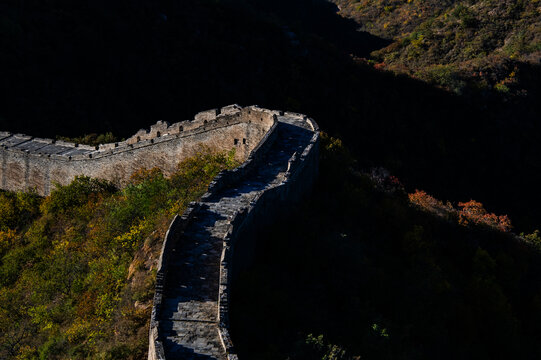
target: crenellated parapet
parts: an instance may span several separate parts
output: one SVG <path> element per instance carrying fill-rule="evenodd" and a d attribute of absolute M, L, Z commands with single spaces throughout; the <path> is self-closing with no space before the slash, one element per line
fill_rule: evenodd
<path fill-rule="evenodd" d="M 195 115 L 194 119 L 170 124 L 160 120 L 148 130 L 139 130 L 136 134 L 124 141 L 96 146 L 90 146 L 55 140 L 38 138 L 26 135 L 0 132 L 0 189 L 15 191 L 34 189 L 41 195 L 49 194 L 54 183 L 66 185 L 76 176 L 83 175 L 110 180 L 119 186 L 125 185 L 133 172 L 141 168 L 160 167 L 166 175 L 174 172 L 178 163 L 184 159 L 192 156 L 204 146 L 217 151 L 228 151 L 235 148 L 237 160 L 244 161 L 249 154 L 275 122 L 275 113 L 253 106 L 243 108 L 237 105 L 232 105 L 221 108 L 202 112 Z"/>
<path fill-rule="evenodd" d="M 207 192 L 199 202 L 191 204 L 182 216 L 177 216 L 172 222 L 166 235 L 158 266 L 156 286 L 149 335 L 149 360 L 188 359 L 204 359 L 237 360 L 238 356 L 230 334 L 229 315 L 229 303 L 236 300 L 230 289 L 237 276 L 248 266 L 253 259 L 262 227 L 290 214 L 291 206 L 309 192 L 316 177 L 318 168 L 319 129 L 313 120 L 301 114 L 264 110 L 277 119 L 242 165 L 233 170 L 222 171 L 212 182 Z M 205 113 L 199 119 L 205 120 L 214 114 Z"/>
<path fill-rule="evenodd" d="M 204 359 L 235 360 L 238 356 L 230 335 L 229 318 L 229 303 L 235 299 L 229 290 L 236 277 L 253 259 L 261 227 L 287 215 L 293 204 L 310 191 L 318 170 L 319 129 L 314 121 L 302 114 L 263 109 L 256 106 L 241 107 L 236 104 L 221 108 L 200 112 L 191 120 L 171 124 L 161 121 L 121 142 L 100 145 L 96 147 L 32 137 L 27 135 L 0 132 L 0 188 L 13 191 L 34 189 L 41 195 L 49 195 L 53 184 L 68 184 L 75 176 L 82 175 L 110 180 L 119 186 L 126 184 L 133 173 L 139 169 L 159 167 L 167 176 L 176 170 L 179 162 L 194 155 L 204 147 L 217 151 L 229 151 L 235 148 L 235 156 L 242 164 L 235 169 L 221 172 L 211 183 L 207 192 L 198 203 L 192 203 L 183 215 L 175 217 L 165 237 L 157 269 L 156 287 L 149 334 L 149 359 Z"/>

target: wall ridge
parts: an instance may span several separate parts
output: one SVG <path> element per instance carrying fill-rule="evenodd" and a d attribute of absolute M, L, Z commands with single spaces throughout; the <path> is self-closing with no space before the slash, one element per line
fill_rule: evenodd
<path fill-rule="evenodd" d="M 194 119 L 170 124 L 160 120 L 148 130 L 143 129 L 124 141 L 94 146 L 83 145 L 57 140 L 40 138 L 7 132 L 0 132 L 0 149 L 3 164 L 0 168 L 1 189 L 15 191 L 34 189 L 41 195 L 49 195 L 53 183 L 67 184 L 76 176 L 83 175 L 106 179 L 120 186 L 126 185 L 132 173 L 141 168 L 160 167 L 166 175 L 173 173 L 180 161 L 196 154 L 204 146 L 217 151 L 228 151 L 235 147 L 237 160 L 244 161 L 275 122 L 272 112 L 253 106 L 243 108 L 237 105 L 230 105 L 222 108 L 204 111 L 195 115 Z"/>
<path fill-rule="evenodd" d="M 242 109 L 239 105 L 231 105 L 221 109 L 217 109 L 201 112 L 195 115 L 193 120 L 187 120 L 170 124 L 161 120 L 151 126 L 149 130 L 141 129 L 132 136 L 124 141 L 93 146 L 46 138 L 34 137 L 24 134 L 0 131 L 0 146 L 6 150 L 27 153 L 37 156 L 59 155 L 68 159 L 86 159 L 77 155 L 86 155 L 91 154 L 94 159 L 98 156 L 111 155 L 110 150 L 130 150 L 136 143 L 148 147 L 157 141 L 168 141 L 180 136 L 189 136 L 194 133 L 204 132 L 216 127 L 224 127 L 244 121 L 239 115 Z"/>
<path fill-rule="evenodd" d="M 169 232 L 165 240 L 163 254 L 169 254 L 167 265 L 160 265 L 175 273 L 175 277 L 167 277 L 167 269 L 157 285 L 149 336 L 149 359 L 239 359 L 229 333 L 229 306 L 232 296 L 229 289 L 237 274 L 250 263 L 255 250 L 258 228 L 284 214 L 286 209 L 308 192 L 316 176 L 319 141 L 318 127 L 314 121 L 301 114 L 265 110 L 277 120 L 245 162 L 235 170 L 220 173 L 199 202 L 192 204 L 185 214 L 193 214 L 180 232 Z M 262 111 L 256 107 L 249 111 Z M 177 227 L 173 221 L 170 227 Z"/>
<path fill-rule="evenodd" d="M 170 124 L 161 120 L 147 129 L 142 129 L 124 141 L 94 147 L 0 131 L 0 189 L 14 191 L 34 189 L 39 195 L 48 195 L 55 184 L 68 184 L 74 177 L 84 175 L 108 180 L 119 186 L 126 185 L 132 173 L 142 168 L 158 167 L 167 175 L 172 174 L 182 160 L 195 155 L 204 147 L 221 152 L 235 149 L 236 159 L 243 164 L 235 169 L 221 172 L 211 183 L 207 192 L 199 202 L 191 203 L 184 214 L 173 219 L 166 234 L 158 263 L 155 294 L 149 333 L 149 359 L 238 359 L 230 334 L 229 321 L 229 304 L 234 297 L 229 290 L 235 278 L 251 261 L 257 245 L 257 234 L 259 227 L 283 216 L 287 209 L 309 191 L 317 173 L 319 129 L 314 121 L 302 114 L 264 109 L 255 105 L 244 107 L 231 105 L 201 112 L 191 120 Z"/>

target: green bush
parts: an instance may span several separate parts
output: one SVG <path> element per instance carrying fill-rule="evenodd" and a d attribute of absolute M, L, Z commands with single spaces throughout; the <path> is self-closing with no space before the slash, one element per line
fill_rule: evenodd
<path fill-rule="evenodd" d="M 34 192 L 28 192 L 26 193 L 22 192 L 16 193 L 0 192 L 0 231 L 6 231 L 9 229 L 17 229 L 39 214 L 39 207 L 41 200 L 39 196 Z"/>
<path fill-rule="evenodd" d="M 464 88 L 466 85 L 465 81 L 461 80 L 459 74 L 457 67 L 453 65 L 434 65 L 416 74 L 421 78 L 429 82 L 449 89 L 458 94 L 462 93 Z"/>
<path fill-rule="evenodd" d="M 215 154 L 203 149 L 198 155 L 181 163 L 176 173 L 168 179 L 159 169 L 139 170 L 124 189 L 118 190 L 108 182 L 80 176 L 67 186 L 58 185 L 49 196 L 42 200 L 34 194 L 0 193 L 1 226 L 7 231 L 0 230 L 0 305 L 0 358 L 63 359 L 72 358 L 142 359 L 146 356 L 149 312 L 149 303 L 153 297 L 156 272 L 148 268 L 148 261 L 158 257 L 163 236 L 173 214 L 184 211 L 188 203 L 195 200 L 205 192 L 211 180 L 221 171 L 235 165 L 234 152 Z M 26 334 L 21 339 L 11 325 L 15 323 Z M 16 344 L 9 352 L 1 346 L 2 342 Z M 135 306 L 136 301 L 146 305 L 138 310 Z"/>
<path fill-rule="evenodd" d="M 45 214 L 60 214 L 68 211 L 87 202 L 92 194 L 97 194 L 101 193 L 110 194 L 115 191 L 115 187 L 110 183 L 104 180 L 95 179 L 85 176 L 77 176 L 68 186 L 62 186 L 56 183 L 56 187 L 52 192 L 50 196 L 48 196 L 42 204 L 40 209 Z"/>
<path fill-rule="evenodd" d="M 466 28 L 475 27 L 477 24 L 477 20 L 475 16 L 471 10 L 467 7 L 462 4 L 460 4 L 453 10 L 452 15 L 459 19 L 461 22 L 461 26 L 465 27 Z"/>

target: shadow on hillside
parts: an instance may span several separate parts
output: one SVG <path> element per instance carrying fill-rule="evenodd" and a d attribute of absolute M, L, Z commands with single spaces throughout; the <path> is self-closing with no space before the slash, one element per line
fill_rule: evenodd
<path fill-rule="evenodd" d="M 403 200 L 404 194 L 386 194 L 374 189 L 373 184 L 354 176 L 346 176 L 348 170 L 339 170 L 327 160 L 322 166 L 314 197 L 295 211 L 296 216 L 284 219 L 268 228 L 261 228 L 256 255 L 252 266 L 238 276 L 232 286 L 230 306 L 231 333 L 240 358 L 259 359 L 289 358 L 299 360 L 321 359 L 330 353 L 339 353 L 340 347 L 348 351 L 345 359 L 490 359 L 502 357 L 536 358 L 541 350 L 539 344 L 541 305 L 535 300 L 540 290 L 540 254 L 507 234 L 480 227 L 465 227 L 416 210 Z M 308 341 L 308 334 L 325 336 L 323 344 Z"/>
<path fill-rule="evenodd" d="M 218 3 L 211 1 L 168 1 L 106 4 L 98 2 L 84 1 L 75 6 L 66 0 L 60 0 L 51 7 L 34 5 L 32 0 L 23 9 L 14 4 L 4 5 L 8 20 L 21 29 L 0 40 L 8 56 L 1 58 L 3 81 L 0 88 L 3 94 L 0 121 L 3 129 L 35 135 L 53 137 L 57 135 L 74 136 L 84 133 L 112 131 L 116 134 L 126 137 L 160 119 L 174 122 L 192 118 L 197 111 L 232 103 L 249 104 L 277 104 L 281 108 L 294 106 L 284 102 L 284 96 L 295 98 L 295 94 L 285 90 L 299 76 L 306 77 L 302 67 L 315 60 L 319 63 L 322 59 L 310 59 L 321 51 L 354 54 L 362 57 L 387 44 L 385 40 L 357 31 L 355 22 L 338 17 L 332 4 L 323 0 L 273 1 L 231 0 Z M 324 47 L 332 44 L 339 49 L 313 49 L 305 46 L 306 37 Z M 331 68 L 343 60 L 337 59 L 325 65 Z M 24 33 L 28 33 L 32 41 L 24 41 Z"/>
<path fill-rule="evenodd" d="M 126 137 L 160 119 L 175 122 L 190 118 L 198 111 L 234 103 L 303 112 L 316 119 L 324 130 L 343 139 L 359 161 L 359 167 L 386 166 L 409 186 L 422 188 L 444 199 L 463 201 L 472 198 L 483 202 L 490 211 L 509 214 L 520 229 L 533 230 L 541 217 L 540 169 L 535 154 L 541 152 L 541 124 L 537 120 L 539 112 L 539 71 L 533 71 L 530 96 L 513 103 L 502 98 L 473 98 L 459 97 L 420 82 L 379 71 L 353 61 L 350 54 L 362 56 L 386 44 L 385 40 L 357 31 L 355 22 L 338 17 L 333 6 L 322 0 L 282 0 L 174 1 L 170 0 L 109 3 L 87 1 L 76 3 L 58 0 L 52 10 L 36 0 L 29 0 L 23 13 L 15 4 L 3 5 L 5 17 L 12 23 L 10 36 L 0 40 L 6 56 L 1 57 L 0 124 L 2 129 L 42 136 L 67 135 L 108 131 Z"/>
<path fill-rule="evenodd" d="M 285 24 L 292 33 L 290 37 L 295 38 L 295 32 L 300 32 L 314 36 L 318 36 L 334 46 L 344 53 L 354 55 L 358 57 L 368 57 L 372 51 L 380 49 L 390 44 L 390 40 L 381 38 L 359 30 L 359 25 L 353 20 L 344 18 L 338 15 L 338 7 L 334 4 L 326 0 L 298 0 L 294 1 L 282 0 L 275 0 L 273 1 L 266 1 L 252 2 L 257 9 L 266 13 L 272 14 L 279 19 L 281 24 Z"/>

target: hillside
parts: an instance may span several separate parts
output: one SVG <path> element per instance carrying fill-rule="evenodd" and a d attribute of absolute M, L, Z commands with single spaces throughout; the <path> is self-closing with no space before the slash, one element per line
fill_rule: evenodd
<path fill-rule="evenodd" d="M 539 66 L 541 59 L 541 8 L 538 1 L 494 1 L 488 0 L 466 1 L 423 1 L 419 0 L 401 1 L 367 1 L 333 0 L 340 7 L 340 14 L 355 19 L 365 31 L 394 40 L 390 45 L 373 53 L 374 58 L 381 62 L 381 66 L 393 71 L 403 72 L 445 87 L 458 93 L 477 92 L 485 93 L 493 91 L 509 95 L 527 96 L 529 88 L 530 67 Z"/>
<path fill-rule="evenodd" d="M 254 267 L 245 273 L 233 293 L 231 334 L 241 356 L 248 359 L 440 359 L 540 358 L 541 306 L 539 243 L 541 188 L 541 103 L 539 53 L 539 3 L 535 1 L 334 1 L 342 11 L 326 0 L 137 0 L 27 1 L 6 0 L 0 6 L 0 130 L 93 143 L 128 136 L 158 120 L 181 121 L 198 111 L 234 103 L 301 112 L 313 117 L 328 135 L 322 147 L 321 173 L 313 195 L 293 211 L 295 215 L 260 233 L 264 243 Z M 149 304 L 153 287 L 152 264 L 168 220 L 190 200 L 198 197 L 217 170 L 232 165 L 225 156 L 188 163 L 184 170 L 195 183 L 176 182 L 155 172 L 142 172 L 127 189 L 115 189 L 97 180 L 81 179 L 44 199 L 30 194 L 0 193 L 0 357 L 43 358 L 145 358 Z M 527 245 L 515 235 L 522 233 L 531 242 Z"/>
<path fill-rule="evenodd" d="M 76 178 L 70 185 L 57 187 L 49 197 L 41 198 L 32 193 L 18 193 L 0 192 L 0 358 L 5 359 L 146 359 L 148 346 L 148 331 L 156 278 L 156 267 L 165 232 L 173 216 L 184 211 L 189 202 L 199 198 L 219 171 L 234 166 L 231 155 L 202 152 L 197 156 L 184 161 L 173 176 L 166 179 L 158 169 L 142 170 L 134 174 L 129 185 L 121 191 L 104 181 L 82 177 Z"/>
<path fill-rule="evenodd" d="M 441 209 L 450 207 L 422 193 L 406 194 L 397 179 L 358 173 L 352 170 L 352 158 L 339 140 L 324 137 L 320 167 L 321 174 L 313 196 L 295 211 L 296 216 L 283 219 L 280 225 L 260 230 L 260 248 L 253 268 L 246 272 L 234 290 L 232 301 L 232 333 L 240 358 L 250 359 L 341 360 L 370 359 L 480 359 L 509 358 L 534 359 L 541 355 L 539 339 L 541 335 L 541 239 L 538 234 L 529 235 L 530 245 L 505 231 L 504 222 L 495 227 L 473 219 L 479 216 L 488 220 L 497 216 L 484 213 L 477 203 L 464 204 L 460 216 L 435 216 L 434 206 Z"/>
<path fill-rule="evenodd" d="M 538 72 L 527 67 L 529 95 L 502 102 L 501 97 L 458 97 L 419 81 L 377 70 L 356 60 L 389 44 L 384 39 L 356 31 L 358 24 L 337 15 L 331 4 L 323 0 L 267 1 L 244 0 L 175 2 L 166 0 L 110 3 L 92 1 L 74 2 L 58 0 L 52 3 L 8 1 L 0 4 L 3 27 L 0 50 L 0 94 L 0 124 L 2 129 L 45 137 L 65 136 L 74 137 L 86 134 L 111 132 L 118 138 L 126 137 L 160 119 L 177 122 L 201 110 L 233 103 L 256 104 L 267 108 L 292 110 L 311 115 L 328 132 L 342 139 L 354 153 L 362 169 L 381 165 L 403 180 L 406 186 L 421 188 L 441 198 L 457 201 L 479 200 L 496 212 L 510 215 L 519 229 L 530 232 L 539 227 L 541 192 L 538 188 L 541 173 L 535 153 L 541 151 L 541 126 L 537 120 L 540 110 Z"/>

